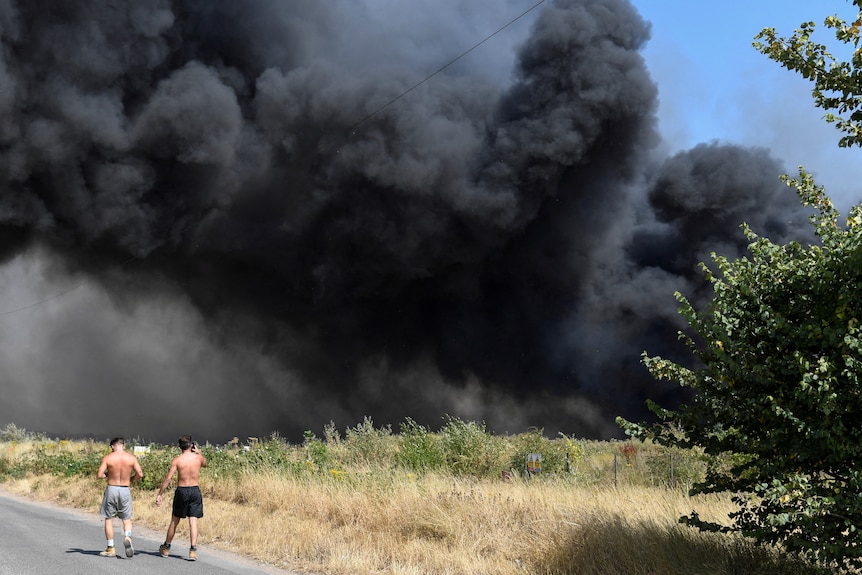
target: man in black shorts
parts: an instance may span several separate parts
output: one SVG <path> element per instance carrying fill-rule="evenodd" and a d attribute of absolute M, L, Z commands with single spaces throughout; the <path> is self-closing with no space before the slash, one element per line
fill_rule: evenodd
<path fill-rule="evenodd" d="M 170 553 L 171 542 L 175 534 L 176 529 L 181 519 L 189 518 L 190 541 L 189 560 L 193 561 L 197 560 L 197 542 L 198 532 L 197 519 L 203 517 L 203 504 L 199 483 L 200 469 L 207 466 L 207 460 L 199 451 L 189 435 L 185 435 L 179 438 L 178 443 L 181 453 L 172 460 L 171 466 L 162 484 L 156 499 L 156 505 L 161 505 L 163 493 L 171 481 L 173 475 L 177 473 L 177 487 L 175 491 L 172 507 L 172 516 L 167 532 L 165 542 L 159 548 L 160 555 L 167 558 Z"/>

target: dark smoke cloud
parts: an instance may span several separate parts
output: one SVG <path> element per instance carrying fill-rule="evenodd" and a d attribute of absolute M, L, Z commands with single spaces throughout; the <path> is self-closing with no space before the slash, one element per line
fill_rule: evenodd
<path fill-rule="evenodd" d="M 459 19 L 448 28 L 405 23 L 406 13 L 382 2 L 252 0 L 241 2 L 186 1 L 7 2 L 0 5 L 0 257 L 6 310 L 48 297 L 70 283 L 81 287 L 30 309 L 0 316 L 0 378 L 6 389 L 0 420 L 64 434 L 132 434 L 165 441 L 187 431 L 216 440 L 277 431 L 294 439 L 333 420 L 342 429 L 370 416 L 379 425 L 413 418 L 436 429 L 445 414 L 487 422 L 492 430 L 518 432 L 530 426 L 590 437 L 618 436 L 613 416 L 641 417 L 645 397 L 674 399 L 673 391 L 651 380 L 637 361 L 641 350 L 677 355 L 674 291 L 707 297 L 696 266 L 712 252 L 743 254 L 742 220 L 776 240 L 797 236 L 805 223 L 793 194 L 776 179 L 785 170 L 764 151 L 705 144 L 671 158 L 658 157 L 657 92 L 639 52 L 649 39 L 649 27 L 626 0 L 556 0 L 538 10 L 514 58 L 506 49 L 465 59 L 381 109 L 452 55 L 452 33 L 469 49 L 480 32 Z M 497 3 L 466 3 L 459 9 L 480 22 L 499 14 Z M 511 0 L 513 16 L 526 8 Z M 441 20 L 438 6 L 422 6 Z"/>

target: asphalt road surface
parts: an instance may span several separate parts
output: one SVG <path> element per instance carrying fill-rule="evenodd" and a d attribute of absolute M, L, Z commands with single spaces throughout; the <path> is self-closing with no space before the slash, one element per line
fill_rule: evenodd
<path fill-rule="evenodd" d="M 140 574 L 255 575 L 300 575 L 256 563 L 243 557 L 211 549 L 205 546 L 198 546 L 198 562 L 187 561 L 188 541 L 176 538 L 169 558 L 159 556 L 158 548 L 163 539 L 163 534 L 141 529 L 133 524 L 133 538 L 135 553 L 131 559 L 125 557 L 121 536 L 122 526 L 120 520 L 114 519 L 115 539 L 118 543 L 116 559 L 98 555 L 105 547 L 103 520 L 95 513 L 66 509 L 44 503 L 30 501 L 0 492 L 0 575 L 85 575 L 111 574 L 136 575 Z"/>

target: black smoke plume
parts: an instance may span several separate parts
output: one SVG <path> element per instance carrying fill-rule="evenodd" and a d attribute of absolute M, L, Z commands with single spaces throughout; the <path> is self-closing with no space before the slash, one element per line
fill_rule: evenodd
<path fill-rule="evenodd" d="M 294 440 L 333 421 L 341 429 L 371 417 L 377 426 L 412 419 L 436 429 L 445 414 L 485 422 L 493 431 L 518 433 L 530 426 L 587 437 L 616 437 L 615 416 L 641 417 L 646 397 L 673 402 L 676 391 L 651 380 L 639 363 L 640 351 L 678 356 L 675 290 L 703 299 L 709 295 L 696 266 L 712 252 L 743 254 L 742 220 L 777 241 L 798 235 L 805 224 L 794 194 L 777 180 L 784 169 L 764 151 L 708 143 L 670 158 L 661 158 L 656 123 L 657 90 L 640 54 L 651 30 L 627 0 L 555 0 L 535 11 L 514 57 L 504 47 L 463 59 L 416 88 L 416 80 L 478 39 L 452 22 L 453 39 L 395 23 L 384 3 L 339 0 L 7 1 L 0 4 L 0 257 L 5 296 L 0 301 L 0 379 L 5 389 L 0 421 L 61 434 L 134 435 L 166 441 L 186 432 L 215 440 L 276 431 Z M 499 3 L 485 2 L 485 20 L 499 18 Z"/>

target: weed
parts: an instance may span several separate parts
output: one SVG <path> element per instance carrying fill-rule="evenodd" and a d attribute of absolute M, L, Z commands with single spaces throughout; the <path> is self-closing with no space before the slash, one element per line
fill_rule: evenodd
<path fill-rule="evenodd" d="M 10 422 L 0 431 L 0 442 L 14 442 L 37 441 L 43 441 L 47 439 L 43 434 L 30 432 L 23 428 L 19 428 L 15 424 Z"/>
<path fill-rule="evenodd" d="M 525 470 L 525 462 L 528 454 L 536 453 L 541 455 L 542 470 L 543 474 L 554 474 L 566 472 L 566 459 L 568 444 L 564 442 L 554 441 L 544 436 L 542 429 L 533 429 L 512 439 L 513 452 L 509 462 L 509 469 L 517 471 Z"/>
<path fill-rule="evenodd" d="M 618 449 L 620 453 L 624 458 L 627 465 L 631 465 L 634 458 L 637 456 L 638 450 L 637 446 L 629 442 L 619 444 Z"/>
<path fill-rule="evenodd" d="M 433 434 L 425 427 L 408 418 L 401 425 L 401 439 L 397 455 L 397 461 L 402 466 L 415 472 L 424 472 L 442 469 L 445 464 L 445 457 L 439 437 Z"/>
<path fill-rule="evenodd" d="M 326 442 L 318 439 L 314 433 L 310 431 L 304 431 L 306 455 L 307 453 L 306 461 L 310 462 L 318 469 L 323 469 L 328 468 L 331 458 Z"/>
<path fill-rule="evenodd" d="M 507 457 L 508 447 L 505 439 L 495 438 L 487 432 L 484 423 L 469 422 L 450 416 L 445 416 L 446 423 L 441 431 L 444 454 L 448 468 L 453 474 L 461 476 L 494 477 L 498 476 L 503 469 L 507 468 L 511 458 Z"/>
<path fill-rule="evenodd" d="M 372 419 L 366 416 L 363 421 L 354 427 L 346 430 L 345 435 L 344 446 L 348 454 L 345 458 L 345 463 L 361 465 L 379 465 L 390 468 L 394 462 L 394 448 L 395 442 L 392 437 L 391 426 L 387 425 L 379 428 L 375 428 Z"/>

